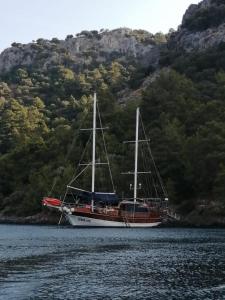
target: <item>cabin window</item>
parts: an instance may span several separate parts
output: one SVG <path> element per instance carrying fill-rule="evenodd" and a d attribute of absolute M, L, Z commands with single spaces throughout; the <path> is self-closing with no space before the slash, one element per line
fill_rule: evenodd
<path fill-rule="evenodd" d="M 121 204 L 120 208 L 122 211 L 131 212 L 148 212 L 148 208 L 146 207 L 135 204 Z"/>

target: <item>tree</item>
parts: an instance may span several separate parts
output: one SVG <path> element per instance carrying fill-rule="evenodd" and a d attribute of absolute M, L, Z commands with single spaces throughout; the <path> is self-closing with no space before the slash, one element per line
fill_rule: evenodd
<path fill-rule="evenodd" d="M 3 110 L 2 117 L 0 120 L 0 130 L 1 142 L 2 148 L 1 146 L 2 152 L 9 151 L 13 147 L 17 147 L 26 143 L 30 141 L 30 140 L 41 139 L 43 135 L 47 133 L 48 129 L 45 123 L 44 119 L 43 114 L 38 111 L 37 107 L 34 106 L 26 107 L 20 104 L 14 99 L 12 99 L 9 104 L 7 108 Z"/>

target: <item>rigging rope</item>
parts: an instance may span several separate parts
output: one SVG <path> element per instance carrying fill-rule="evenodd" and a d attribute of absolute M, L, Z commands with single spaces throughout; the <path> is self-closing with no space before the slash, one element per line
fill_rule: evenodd
<path fill-rule="evenodd" d="M 91 165 L 91 161 L 90 163 L 88 163 L 86 167 L 79 173 L 78 172 L 78 168 L 75 172 L 72 178 L 72 179 L 69 184 L 70 186 L 86 169 Z M 91 137 L 91 133 L 90 135 L 84 149 L 78 164 L 78 166 L 80 165 L 82 160 L 83 160 L 86 150 L 86 149 L 89 144 Z"/>
<path fill-rule="evenodd" d="M 146 175 L 145 177 L 144 175 L 145 184 L 143 188 L 146 193 L 146 196 L 147 194 L 150 198 L 150 192 L 151 186 L 148 181 L 149 178 L 147 174 Z M 144 154 L 143 144 L 141 144 L 140 150 L 141 148 L 141 153 L 143 161 L 143 165 L 144 169 L 143 171 L 145 171 L 146 170 L 147 172 L 147 167 L 145 167 L 149 164 L 146 163 L 146 158 Z M 145 187 L 146 184 L 146 189 Z"/>
<path fill-rule="evenodd" d="M 154 168 L 155 168 L 156 174 L 158 178 L 161 188 L 165 197 L 167 197 L 167 195 L 168 195 L 166 190 L 163 184 L 163 182 L 157 167 L 155 163 L 154 157 L 153 157 L 151 149 L 149 143 L 147 143 L 148 147 L 148 150 L 152 160 Z M 141 122 L 145 138 L 147 141 L 147 137 L 145 129 L 143 123 L 141 115 L 140 116 Z"/>
<path fill-rule="evenodd" d="M 68 185 L 71 185 L 85 170 L 86 172 L 86 169 L 92 164 L 90 163 L 88 164 L 87 165 L 80 173 L 77 174 L 79 175 L 77 175 L 70 181 Z"/>
<path fill-rule="evenodd" d="M 113 180 L 112 173 L 109 161 L 108 153 L 107 151 L 105 139 L 103 130 L 101 117 L 100 114 L 98 102 L 97 103 L 97 109 L 100 123 L 101 133 L 102 131 L 103 142 L 105 153 L 106 154 L 106 158 L 109 170 L 110 177 L 113 190 L 115 193 L 115 188 Z"/>
<path fill-rule="evenodd" d="M 75 134 L 70 147 L 68 150 L 66 157 L 65 155 L 64 165 L 65 165 L 70 155 L 79 135 L 79 132 L 81 128 L 86 117 L 87 113 L 85 113 L 81 120 L 80 126 L 78 127 L 77 134 Z M 50 197 L 58 181 L 61 176 L 61 174 L 59 174 L 54 180 L 51 188 L 49 192 L 48 191 L 48 196 Z"/>

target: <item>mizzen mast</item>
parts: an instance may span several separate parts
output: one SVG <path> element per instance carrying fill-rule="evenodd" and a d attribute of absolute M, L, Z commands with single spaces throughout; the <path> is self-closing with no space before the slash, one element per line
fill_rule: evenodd
<path fill-rule="evenodd" d="M 139 114 L 140 116 L 139 106 L 136 110 L 136 130 L 135 147 L 135 162 L 134 179 L 134 203 L 136 202 L 137 198 L 137 184 L 138 168 L 138 153 L 139 137 Z"/>
<path fill-rule="evenodd" d="M 96 146 L 96 104 L 97 100 L 96 93 L 94 93 L 93 102 L 93 133 L 92 150 L 92 190 L 91 188 L 92 196 L 92 204 L 91 202 L 92 212 L 94 208 L 94 201 L 95 183 L 95 163 L 96 157 L 95 159 L 96 153 L 95 154 L 96 148 L 95 150 Z"/>

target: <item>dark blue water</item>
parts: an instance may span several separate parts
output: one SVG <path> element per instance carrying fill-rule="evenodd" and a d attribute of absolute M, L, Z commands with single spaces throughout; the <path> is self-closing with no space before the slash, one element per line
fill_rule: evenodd
<path fill-rule="evenodd" d="M 82 229 L 30 226 L 0 225 L 0 300 L 13 299 L 86 299 L 178 299 L 225 299 L 225 230 L 221 229 Z"/>

